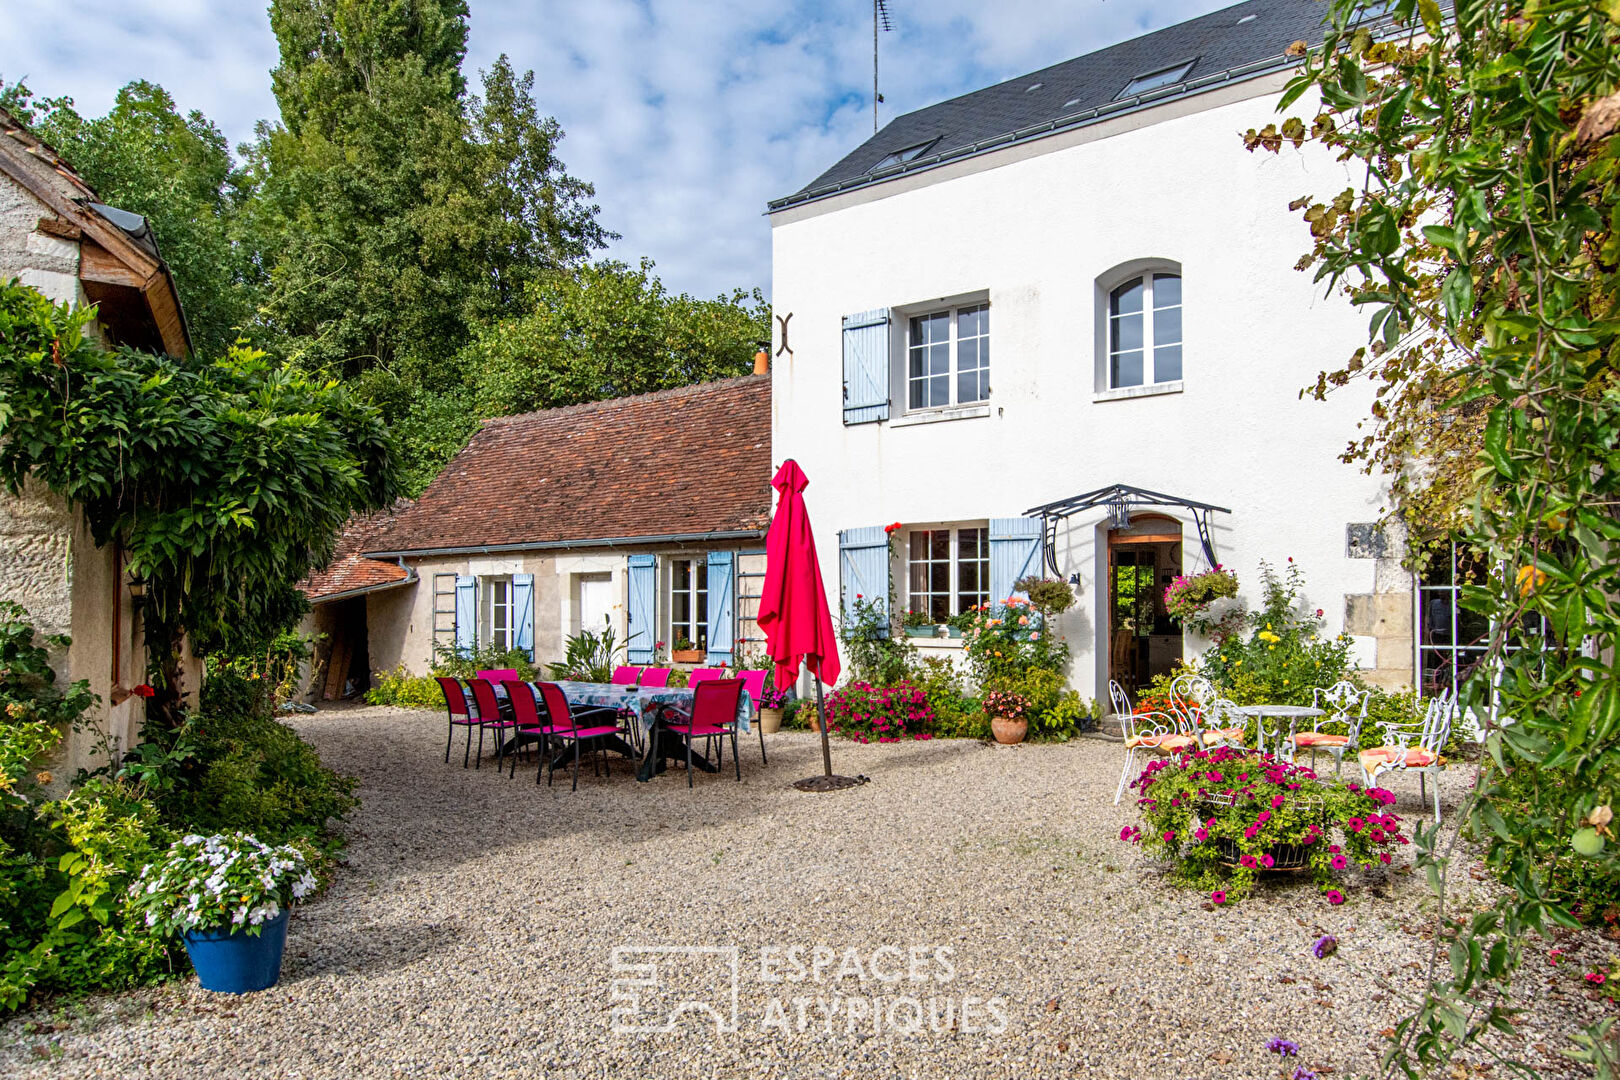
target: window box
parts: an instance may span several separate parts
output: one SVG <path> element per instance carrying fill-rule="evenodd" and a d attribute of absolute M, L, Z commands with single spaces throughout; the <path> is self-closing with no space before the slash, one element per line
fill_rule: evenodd
<path fill-rule="evenodd" d="M 671 650 L 671 662 L 682 664 L 699 664 L 703 662 L 706 654 L 703 649 L 688 649 L 684 650 Z"/>
<path fill-rule="evenodd" d="M 937 628 L 931 625 L 925 625 L 923 626 L 909 626 L 904 628 L 905 636 L 909 638 L 931 638 L 937 636 Z"/>

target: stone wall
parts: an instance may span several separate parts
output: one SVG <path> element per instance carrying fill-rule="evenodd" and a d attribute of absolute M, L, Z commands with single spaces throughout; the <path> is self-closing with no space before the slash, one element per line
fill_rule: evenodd
<path fill-rule="evenodd" d="M 0 491 L 0 598 L 22 604 L 28 611 L 41 634 L 68 634 L 71 622 L 71 548 L 72 514 L 62 500 L 30 481 L 20 497 Z"/>
<path fill-rule="evenodd" d="M 1407 687 L 1414 684 L 1414 581 L 1412 573 L 1402 564 L 1405 539 L 1397 527 L 1363 523 L 1347 527 L 1347 558 L 1372 560 L 1374 564 L 1374 590 L 1369 593 L 1345 594 L 1344 630 L 1356 638 L 1362 676 L 1371 684 L 1388 689 Z"/>

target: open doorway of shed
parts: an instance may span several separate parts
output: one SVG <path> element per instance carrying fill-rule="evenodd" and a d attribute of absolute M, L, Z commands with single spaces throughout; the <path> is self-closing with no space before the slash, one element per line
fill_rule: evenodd
<path fill-rule="evenodd" d="M 370 687 L 369 647 L 367 625 L 367 597 L 353 596 L 346 599 L 318 604 L 314 610 L 316 631 L 321 637 L 316 652 L 320 682 L 317 687 L 321 699 L 330 701 L 346 699 L 362 693 Z"/>
<path fill-rule="evenodd" d="M 1160 515 L 1134 515 L 1129 526 L 1108 532 L 1107 654 L 1109 658 L 1109 677 L 1135 695 L 1156 676 L 1171 672 L 1184 655 L 1181 626 L 1169 618 L 1164 606 L 1163 593 L 1182 569 L 1182 522 Z"/>

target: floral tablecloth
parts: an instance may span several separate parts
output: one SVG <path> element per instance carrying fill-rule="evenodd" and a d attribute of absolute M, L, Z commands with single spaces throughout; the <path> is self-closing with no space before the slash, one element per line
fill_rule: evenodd
<path fill-rule="evenodd" d="M 559 681 L 555 684 L 561 688 L 571 705 L 583 705 L 625 710 L 639 715 L 644 730 L 650 731 L 664 706 L 669 706 L 689 715 L 692 709 L 695 692 L 692 688 L 665 688 L 643 687 L 575 681 Z M 748 690 L 743 688 L 739 701 L 737 718 L 740 732 L 749 732 L 753 704 Z"/>

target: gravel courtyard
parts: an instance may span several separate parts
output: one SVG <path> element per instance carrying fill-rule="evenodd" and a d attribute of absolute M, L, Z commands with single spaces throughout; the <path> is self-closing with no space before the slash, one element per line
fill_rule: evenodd
<path fill-rule="evenodd" d="M 1111 802 L 1122 758 L 1118 744 L 1088 738 L 1063 746 L 998 747 L 961 740 L 833 748 L 835 769 L 873 782 L 835 795 L 800 794 L 787 783 L 820 770 L 819 741 L 805 732 L 771 736 L 769 767 L 761 767 L 757 735 L 743 744 L 744 782 L 701 774 L 692 793 L 680 769 L 638 785 L 621 758 L 602 780 L 585 771 L 578 793 L 535 786 L 532 767 L 519 766 L 517 779 L 442 763 L 444 720 L 436 713 L 346 708 L 296 720 L 330 763 L 361 778 L 349 862 L 328 894 L 295 914 L 281 985 L 245 999 L 207 994 L 190 981 L 14 1018 L 0 1029 L 0 1072 L 13 1077 L 985 1077 L 1254 1078 L 1280 1075 L 1264 1042 L 1279 1035 L 1301 1044 L 1300 1062 L 1336 1079 L 1373 1073 L 1382 1036 L 1402 1008 L 1392 993 L 1417 986 L 1431 916 L 1422 882 L 1405 873 L 1369 875 L 1334 909 L 1303 881 L 1266 888 L 1234 907 L 1204 911 L 1200 895 L 1172 889 L 1118 834 L 1135 813 Z M 1538 994 L 1523 1040 L 1544 1075 L 1577 1075 L 1533 1047 L 1605 1008 L 1572 990 L 1558 997 L 1531 971 Z M 671 1033 L 617 1033 L 613 1022 L 657 1026 L 683 998 L 707 1002 L 729 1021 L 735 955 L 737 1030 L 721 1032 L 701 1011 L 678 1017 Z M 1441 806 L 1454 810 L 1471 774 L 1465 766 L 1446 775 Z M 718 950 L 688 955 L 614 952 L 616 948 L 693 945 Z M 1316 962 L 1308 950 L 1322 932 L 1339 936 L 1339 956 Z M 653 962 L 661 978 L 633 1000 L 636 965 Z M 1416 783 L 1396 782 L 1402 815 L 1417 815 Z"/>

